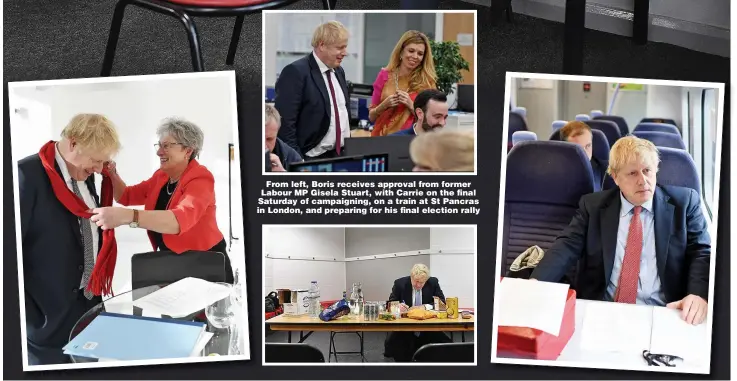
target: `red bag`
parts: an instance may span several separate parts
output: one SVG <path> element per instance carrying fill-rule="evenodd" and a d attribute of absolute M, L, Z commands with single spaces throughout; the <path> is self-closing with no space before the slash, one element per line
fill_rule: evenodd
<path fill-rule="evenodd" d="M 530 359 L 541 360 L 556 360 L 571 338 L 575 330 L 576 291 L 569 289 L 559 335 L 555 336 L 537 329 L 519 327 L 499 326 L 498 329 L 497 352 L 497 357 Z"/>

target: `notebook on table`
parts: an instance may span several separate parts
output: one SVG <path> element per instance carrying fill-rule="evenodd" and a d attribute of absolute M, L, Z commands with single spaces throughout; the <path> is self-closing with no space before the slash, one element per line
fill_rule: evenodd
<path fill-rule="evenodd" d="M 196 356 L 202 349 L 201 340 L 208 335 L 205 323 L 179 320 L 127 315 L 104 312 L 99 315 L 81 332 L 63 348 L 64 354 L 82 357 L 109 360 L 141 360 L 183 358 Z"/>

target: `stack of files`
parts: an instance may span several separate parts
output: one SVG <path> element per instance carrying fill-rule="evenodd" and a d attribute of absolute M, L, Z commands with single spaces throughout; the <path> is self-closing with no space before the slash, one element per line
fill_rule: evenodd
<path fill-rule="evenodd" d="M 81 332 L 63 348 L 64 354 L 74 356 L 97 359 L 103 361 L 121 361 L 183 358 L 198 356 L 211 338 L 213 334 L 206 331 L 206 324 L 199 322 L 136 316 L 102 312 Z"/>

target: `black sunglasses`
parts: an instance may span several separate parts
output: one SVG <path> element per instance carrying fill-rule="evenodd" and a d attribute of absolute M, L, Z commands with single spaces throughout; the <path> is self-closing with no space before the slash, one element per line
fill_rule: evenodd
<path fill-rule="evenodd" d="M 673 362 L 676 360 L 682 360 L 684 359 L 678 356 L 661 354 L 653 354 L 647 350 L 643 350 L 643 355 L 644 359 L 648 362 L 648 366 L 660 366 L 673 367 L 677 366 Z"/>

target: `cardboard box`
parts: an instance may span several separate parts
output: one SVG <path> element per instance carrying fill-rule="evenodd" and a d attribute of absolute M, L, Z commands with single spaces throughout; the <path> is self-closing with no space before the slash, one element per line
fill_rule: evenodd
<path fill-rule="evenodd" d="M 308 290 L 291 290 L 291 303 L 284 303 L 284 314 L 290 316 L 296 316 L 305 315 L 308 313 L 309 305 Z"/>
<path fill-rule="evenodd" d="M 537 329 L 520 327 L 498 326 L 497 357 L 515 358 L 545 360 L 556 360 L 571 338 L 575 330 L 575 321 L 576 291 L 569 289 L 560 330 L 559 335 L 555 336 Z"/>

